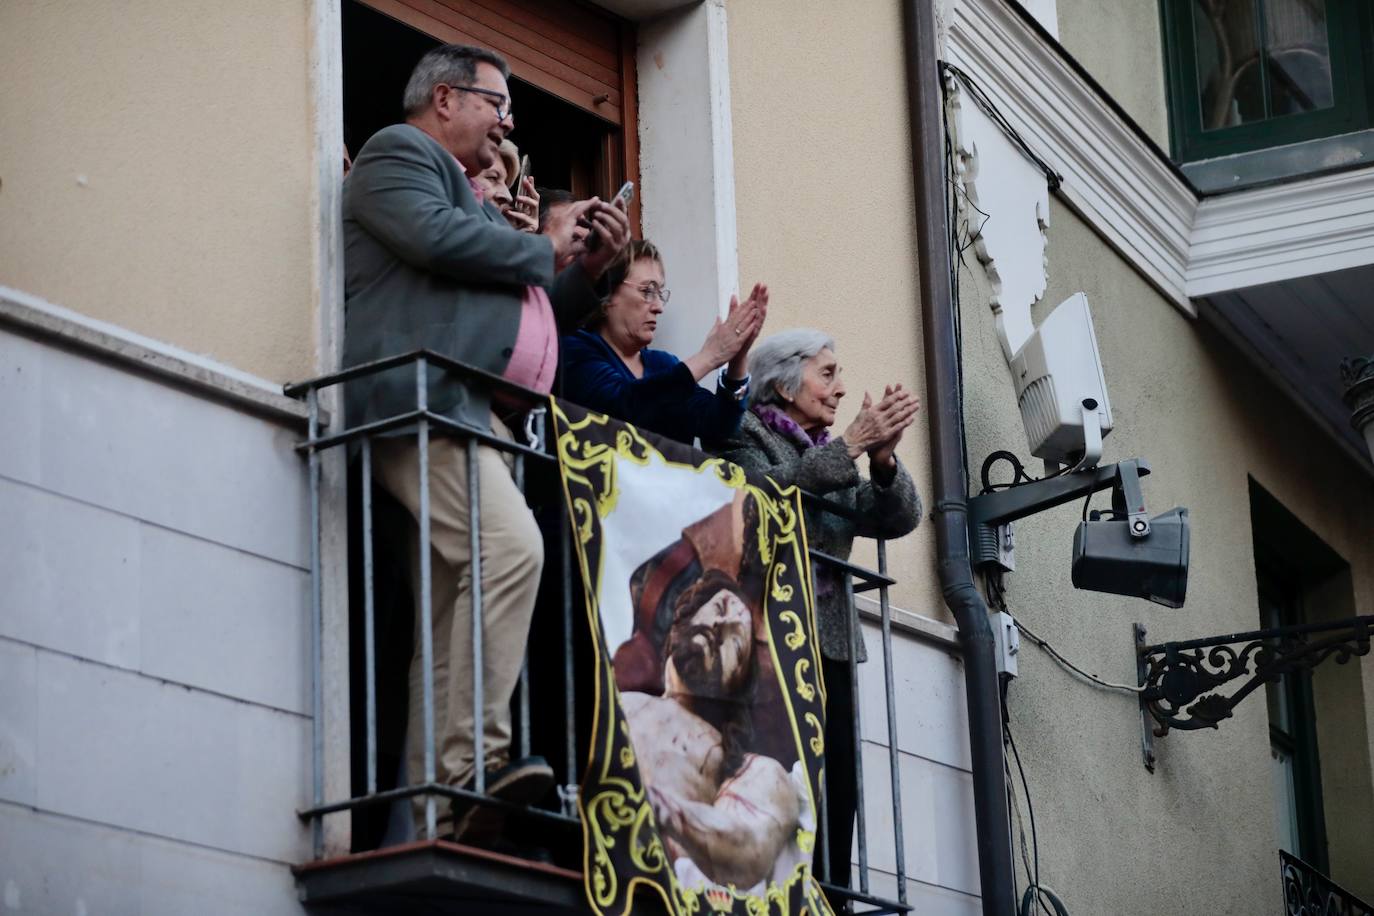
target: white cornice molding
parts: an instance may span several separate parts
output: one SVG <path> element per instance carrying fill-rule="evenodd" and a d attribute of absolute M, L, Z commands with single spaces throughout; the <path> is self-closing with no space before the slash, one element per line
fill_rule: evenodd
<path fill-rule="evenodd" d="M 1005 0 L 957 0 L 951 22 L 948 57 L 977 81 L 1025 140 L 1064 178 L 1058 194 L 1133 266 L 1186 314 L 1197 315 L 1191 298 L 1374 263 L 1374 167 L 1198 200 L 1194 191 L 1163 157 L 1069 62 L 1062 51 L 1044 38 Z"/>
<path fill-rule="evenodd" d="M 1374 166 L 1297 182 L 1203 199 L 1192 228 L 1186 290 L 1193 297 L 1374 263 Z"/>
<path fill-rule="evenodd" d="M 205 357 L 53 304 L 35 295 L 0 285 L 0 331 L 14 330 L 24 335 L 52 341 L 62 346 L 125 366 L 260 415 L 295 426 L 303 425 L 307 418 L 305 404 L 282 395 L 281 386 Z"/>
<path fill-rule="evenodd" d="M 1173 303 L 1190 316 L 1196 314 L 1186 289 L 1190 234 L 1198 204 L 1192 188 L 1098 94 L 1059 53 L 1002 0 L 963 0 L 955 8 L 948 51 L 951 61 L 969 73 L 994 100 L 1008 121 L 1063 178 L 1060 196 Z"/>
<path fill-rule="evenodd" d="M 944 649 L 952 655 L 962 655 L 962 645 L 959 641 L 957 626 L 922 614 L 890 605 L 889 612 L 891 626 L 894 636 L 899 633 L 919 641 Z M 862 619 L 875 623 L 881 623 L 881 602 L 866 595 L 857 595 L 855 599 L 855 607 Z"/>

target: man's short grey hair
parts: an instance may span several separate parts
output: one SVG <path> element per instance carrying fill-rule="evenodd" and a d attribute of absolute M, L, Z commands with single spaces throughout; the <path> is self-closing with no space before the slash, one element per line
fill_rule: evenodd
<path fill-rule="evenodd" d="M 833 338 L 818 330 L 807 328 L 798 328 L 781 332 L 764 339 L 753 348 L 749 361 L 751 406 L 785 403 L 785 396 L 794 396 L 800 388 L 805 363 L 825 349 L 836 350 Z"/>
<path fill-rule="evenodd" d="M 442 84 L 453 86 L 470 86 L 475 82 L 477 64 L 484 62 L 496 67 L 506 79 L 511 75 L 509 65 L 500 54 L 485 48 L 455 44 L 445 44 L 430 50 L 418 61 L 406 85 L 403 96 L 403 109 L 406 117 L 414 117 L 429 107 L 435 86 Z"/>

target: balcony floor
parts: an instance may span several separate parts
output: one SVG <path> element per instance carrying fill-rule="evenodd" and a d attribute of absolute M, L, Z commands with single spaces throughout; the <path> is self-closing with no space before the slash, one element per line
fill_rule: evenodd
<path fill-rule="evenodd" d="M 384 913 L 400 916 L 461 913 L 512 916 L 527 914 L 587 914 L 581 873 L 555 866 L 528 861 L 446 841 L 435 840 L 410 843 L 371 852 L 353 854 L 297 867 L 295 872 L 303 904 L 316 916 L 345 916 Z"/>

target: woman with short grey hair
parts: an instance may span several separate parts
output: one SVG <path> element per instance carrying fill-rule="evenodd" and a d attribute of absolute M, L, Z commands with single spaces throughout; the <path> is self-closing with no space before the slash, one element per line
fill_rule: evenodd
<path fill-rule="evenodd" d="M 794 392 L 800 387 L 804 363 L 825 349 L 835 350 L 834 339 L 818 330 L 807 328 L 795 328 L 773 335 L 757 344 L 751 356 L 749 367 L 754 386 L 751 405 L 766 404 L 780 405 L 786 402 L 784 392 Z"/>
<path fill-rule="evenodd" d="M 781 332 L 756 344 L 748 364 L 753 389 L 738 432 L 724 448 L 722 456 L 748 470 L 766 474 L 783 486 L 794 485 L 851 511 L 844 517 L 807 504 L 804 519 L 810 548 L 847 560 L 855 537 L 898 538 L 917 527 L 922 509 L 912 478 L 895 456 L 895 448 L 919 409 L 919 400 L 900 385 L 888 385 L 877 404 L 866 392 L 859 413 L 838 438 L 830 435 L 838 405 L 846 392 L 832 337 L 817 330 L 802 328 Z M 818 565 L 815 577 L 815 608 L 826 693 L 826 847 L 829 851 L 830 883 L 847 888 L 856 797 L 853 735 L 850 642 L 853 637 L 858 663 L 866 659 L 856 617 L 838 575 Z M 867 454 L 870 479 L 861 476 L 858 461 Z M 818 874 L 822 847 L 815 850 Z M 845 901 L 831 900 L 838 911 Z"/>

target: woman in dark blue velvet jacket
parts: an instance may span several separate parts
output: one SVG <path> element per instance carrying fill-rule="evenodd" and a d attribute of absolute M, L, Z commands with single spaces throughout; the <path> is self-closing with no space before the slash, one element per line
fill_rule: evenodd
<path fill-rule="evenodd" d="M 727 317 L 716 320 L 701 349 L 683 361 L 667 351 L 651 349 L 659 318 L 669 298 L 661 256 L 650 241 L 633 240 L 620 261 L 606 271 L 610 283 L 608 299 L 587 327 L 562 339 L 559 356 L 563 396 L 569 400 L 687 444 L 698 438 L 704 443 L 721 443 L 735 433 L 742 417 L 748 390 L 747 362 L 749 350 L 766 318 L 768 290 L 757 284 L 743 305 L 733 296 Z M 713 395 L 697 383 L 723 365 Z"/>

